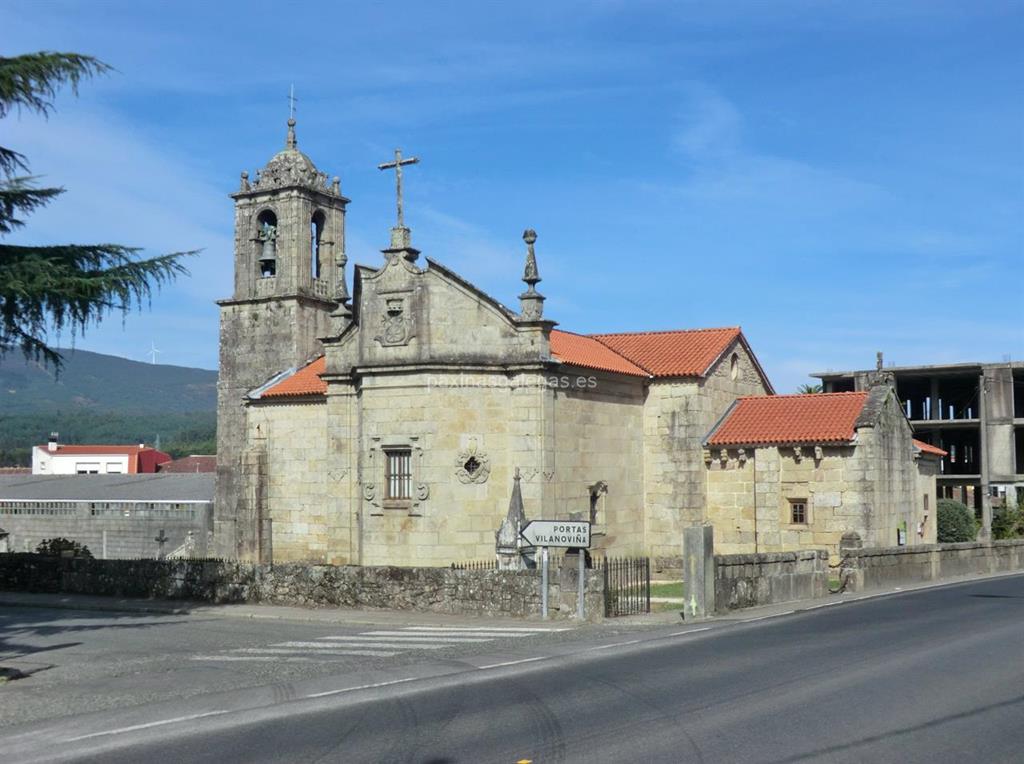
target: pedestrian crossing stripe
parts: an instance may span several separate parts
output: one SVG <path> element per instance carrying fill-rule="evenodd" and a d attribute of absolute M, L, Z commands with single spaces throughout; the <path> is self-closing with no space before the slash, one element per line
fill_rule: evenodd
<path fill-rule="evenodd" d="M 357 634 L 317 637 L 315 641 L 297 640 L 275 643 L 262 647 L 234 648 L 220 655 L 192 655 L 193 660 L 208 661 L 262 661 L 307 662 L 330 660 L 335 656 L 389 657 L 411 650 L 437 650 L 462 644 L 478 644 L 503 639 L 518 638 L 571 630 L 570 628 L 532 627 L 464 627 L 410 626 L 399 629 L 366 631 Z"/>

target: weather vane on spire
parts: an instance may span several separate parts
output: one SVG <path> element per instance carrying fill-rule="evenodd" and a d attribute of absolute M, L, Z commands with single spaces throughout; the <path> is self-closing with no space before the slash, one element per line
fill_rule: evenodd
<path fill-rule="evenodd" d="M 414 157 L 403 159 L 400 149 L 395 149 L 395 157 L 394 161 L 378 165 L 379 170 L 395 169 L 396 173 L 397 220 L 397 228 L 404 228 L 402 188 L 402 166 L 419 163 L 419 159 Z"/>

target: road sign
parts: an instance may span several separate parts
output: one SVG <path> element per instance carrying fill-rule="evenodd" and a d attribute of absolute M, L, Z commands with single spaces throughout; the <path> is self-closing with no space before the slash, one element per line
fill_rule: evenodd
<path fill-rule="evenodd" d="M 535 520 L 528 523 L 521 531 L 521 537 L 531 545 L 541 547 L 578 548 L 589 548 L 591 543 L 591 523 L 586 521 L 557 521 Z"/>

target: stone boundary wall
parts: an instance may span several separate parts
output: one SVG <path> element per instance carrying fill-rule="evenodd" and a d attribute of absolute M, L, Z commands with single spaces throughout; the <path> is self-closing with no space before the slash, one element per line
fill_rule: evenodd
<path fill-rule="evenodd" d="M 1024 570 L 1024 540 L 1007 540 L 988 543 L 974 542 L 883 548 L 845 550 L 841 570 L 841 578 L 846 582 L 845 591 L 858 591 L 894 585 L 934 581 L 962 576 Z"/>
<path fill-rule="evenodd" d="M 802 550 L 794 552 L 782 552 L 750 554 L 715 555 L 715 611 L 720 612 L 797 600 L 824 597 L 828 592 L 828 553 L 824 550 Z"/>
<path fill-rule="evenodd" d="M 315 607 L 366 607 L 451 614 L 532 617 L 541 615 L 540 571 L 458 570 L 444 568 L 367 567 L 293 564 L 271 565 L 219 560 L 117 560 L 55 558 L 32 554 L 0 553 L 0 590 L 188 600 L 193 602 L 270 604 Z M 558 570 L 552 570 L 549 582 L 549 612 L 552 619 L 575 616 L 576 600 L 575 576 L 570 587 L 561 585 Z M 601 570 L 587 570 L 585 608 L 588 621 L 603 619 L 603 579 Z"/>

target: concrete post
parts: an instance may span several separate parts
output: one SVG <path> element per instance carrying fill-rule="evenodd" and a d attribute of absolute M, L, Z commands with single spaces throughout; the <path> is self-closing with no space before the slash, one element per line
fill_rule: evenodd
<path fill-rule="evenodd" d="M 715 612 L 715 578 L 713 536 L 713 527 L 708 525 L 684 528 L 683 535 L 684 595 L 685 599 L 683 618 L 699 618 L 711 615 Z"/>
<path fill-rule="evenodd" d="M 988 542 L 992 540 L 991 532 L 992 510 L 987 433 L 988 407 L 987 392 L 987 381 L 983 372 L 979 377 L 978 386 L 979 429 L 980 483 L 982 519 L 982 526 L 978 534 L 978 541 Z"/>

